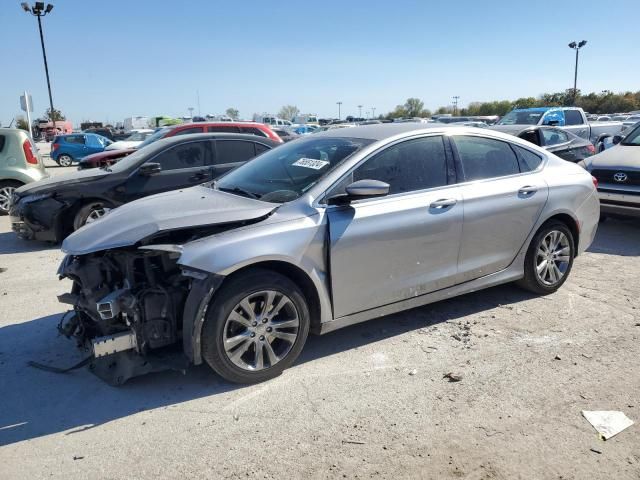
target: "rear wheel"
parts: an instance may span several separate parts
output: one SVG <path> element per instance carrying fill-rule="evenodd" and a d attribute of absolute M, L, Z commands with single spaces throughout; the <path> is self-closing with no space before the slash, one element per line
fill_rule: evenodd
<path fill-rule="evenodd" d="M 73 159 L 70 155 L 66 154 L 63 154 L 58 157 L 57 162 L 61 167 L 68 167 L 72 165 Z"/>
<path fill-rule="evenodd" d="M 0 181 L 0 215 L 7 215 L 9 210 L 9 204 L 14 191 L 22 185 L 20 182 L 14 181 Z"/>
<path fill-rule="evenodd" d="M 77 230 L 86 224 L 92 223 L 103 216 L 112 209 L 108 207 L 102 202 L 95 201 L 87 204 L 80 208 L 76 214 L 73 224 L 74 231 Z"/>
<path fill-rule="evenodd" d="M 298 287 L 286 277 L 268 270 L 255 270 L 235 276 L 217 293 L 208 309 L 202 333 L 202 355 L 211 368 L 227 380 L 237 383 L 254 383 L 264 381 L 280 375 L 284 369 L 292 365 L 301 352 L 308 334 L 310 322 L 309 310 L 304 296 Z"/>
<path fill-rule="evenodd" d="M 573 236 L 569 228 L 563 223 L 559 221 L 550 221 L 543 225 L 534 236 L 527 252 L 525 259 L 524 277 L 517 283 L 522 287 L 535 293 L 542 294 L 554 293 L 566 280 L 571 270 L 575 254 Z"/>

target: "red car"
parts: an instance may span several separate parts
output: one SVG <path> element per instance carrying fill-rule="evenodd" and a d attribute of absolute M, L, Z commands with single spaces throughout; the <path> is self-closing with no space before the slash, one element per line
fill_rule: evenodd
<path fill-rule="evenodd" d="M 158 130 L 141 144 L 137 148 L 141 148 L 157 140 L 177 135 L 200 133 L 210 133 L 214 132 L 223 133 L 236 133 L 251 134 L 264 137 L 279 143 L 283 143 L 283 141 L 268 125 L 255 122 L 197 122 L 165 127 Z M 79 169 L 95 168 L 112 165 L 129 154 L 135 151 L 135 149 L 123 149 L 121 150 L 107 150 L 103 152 L 87 156 L 79 162 Z"/>

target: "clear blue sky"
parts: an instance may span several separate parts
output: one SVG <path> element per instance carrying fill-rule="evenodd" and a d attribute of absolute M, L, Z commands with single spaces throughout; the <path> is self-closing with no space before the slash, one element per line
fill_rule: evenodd
<path fill-rule="evenodd" d="M 516 98 L 572 88 L 574 52 L 566 46 L 572 40 L 587 39 L 589 43 L 581 52 L 578 86 L 583 92 L 640 90 L 640 58 L 636 51 L 638 36 L 637 0 L 537 2 L 527 1 L 326 0 L 306 1 L 191 1 L 187 0 L 121 1 L 52 0 L 56 8 L 43 20 L 55 104 L 76 124 L 87 119 L 116 122 L 131 114 L 185 116 L 189 106 L 197 108 L 196 91 L 200 93 L 201 113 L 222 113 L 228 107 L 238 108 L 242 117 L 249 118 L 255 112 L 276 112 L 283 104 L 295 104 L 301 111 L 336 117 L 338 100 L 343 102 L 341 115 L 358 114 L 357 104 L 382 114 L 411 96 L 421 98 L 429 109 L 450 104 L 452 95 L 459 95 L 461 106 L 473 101 Z M 18 97 L 25 88 L 32 93 L 36 114 L 42 114 L 48 105 L 45 79 L 36 20 L 22 11 L 17 0 L 0 1 L 0 43 L 3 57 L 0 79 L 0 121 L 5 126 L 19 111 Z"/>

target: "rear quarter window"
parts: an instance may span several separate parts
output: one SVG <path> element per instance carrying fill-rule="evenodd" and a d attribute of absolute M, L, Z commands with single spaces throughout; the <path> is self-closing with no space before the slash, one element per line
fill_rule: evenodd
<path fill-rule="evenodd" d="M 3 135 L 0 135 L 0 152 L 2 152 L 3 151 L 6 139 L 7 138 Z"/>
<path fill-rule="evenodd" d="M 542 157 L 524 148 L 520 147 L 516 145 L 511 145 L 517 154 L 521 172 L 528 172 L 536 170 L 540 165 L 544 159 Z"/>

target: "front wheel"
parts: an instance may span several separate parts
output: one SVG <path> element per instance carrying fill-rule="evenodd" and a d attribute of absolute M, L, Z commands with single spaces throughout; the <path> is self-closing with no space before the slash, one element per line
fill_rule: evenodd
<path fill-rule="evenodd" d="M 275 272 L 260 269 L 239 274 L 228 281 L 216 295 L 208 309 L 202 333 L 202 355 L 211 368 L 228 381 L 236 383 L 256 383 L 273 378 L 281 374 L 283 370 L 292 365 L 301 352 L 308 334 L 310 323 L 310 315 L 306 300 L 302 292 L 290 279 Z"/>
<path fill-rule="evenodd" d="M 70 155 L 64 154 L 63 154 L 58 157 L 57 162 L 61 167 L 68 167 L 72 165 L 73 159 Z"/>
<path fill-rule="evenodd" d="M 549 294 L 555 292 L 566 280 L 571 270 L 575 254 L 573 236 L 569 228 L 563 223 L 559 221 L 550 221 L 543 225 L 534 236 L 525 257 L 524 276 L 518 283 L 521 287 L 538 294 Z"/>
<path fill-rule="evenodd" d="M 76 214 L 73 224 L 74 231 L 77 230 L 86 224 L 92 223 L 108 213 L 111 209 L 101 202 L 92 202 L 80 208 Z"/>

